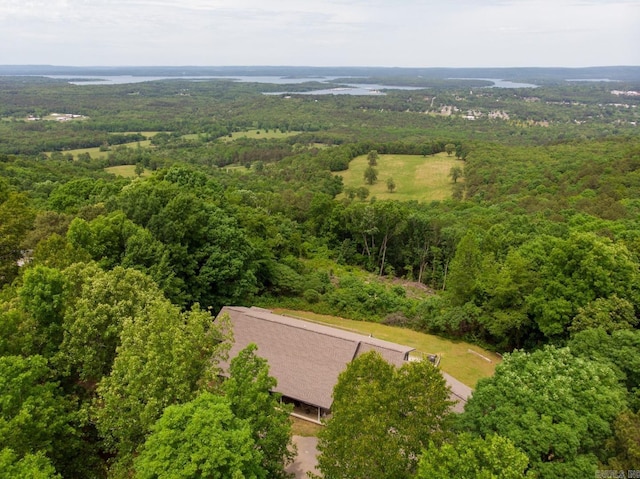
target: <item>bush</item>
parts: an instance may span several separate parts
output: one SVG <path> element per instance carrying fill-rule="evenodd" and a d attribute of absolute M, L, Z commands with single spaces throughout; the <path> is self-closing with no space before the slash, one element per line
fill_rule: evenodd
<path fill-rule="evenodd" d="M 313 289 L 308 289 L 304 291 L 303 296 L 305 300 L 309 303 L 314 304 L 319 302 L 321 298 L 321 294 L 317 291 Z"/>

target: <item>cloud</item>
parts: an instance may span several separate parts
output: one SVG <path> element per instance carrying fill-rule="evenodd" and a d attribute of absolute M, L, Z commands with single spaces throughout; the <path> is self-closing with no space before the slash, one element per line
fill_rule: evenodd
<path fill-rule="evenodd" d="M 585 64 L 640 63 L 640 54 L 628 45 L 640 44 L 640 5 L 638 1 L 612 0 L 269 0 L 46 0 L 2 0 L 0 4 L 0 63 L 135 64 L 298 64 L 411 66 L 552 65 L 573 62 L 570 66 Z"/>

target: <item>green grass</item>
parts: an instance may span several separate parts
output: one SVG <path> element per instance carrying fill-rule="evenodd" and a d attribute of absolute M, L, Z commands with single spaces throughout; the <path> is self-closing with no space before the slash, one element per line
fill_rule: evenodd
<path fill-rule="evenodd" d="M 124 132 L 124 134 L 135 134 L 139 133 L 149 139 L 155 136 L 159 133 L 161 132 L 157 131 L 143 131 L 139 132 L 133 131 L 129 131 L 131 132 Z"/>
<path fill-rule="evenodd" d="M 98 159 L 107 158 L 109 151 L 100 151 L 100 147 L 94 147 L 90 148 L 85 148 L 62 151 L 63 154 L 71 153 L 76 160 L 79 154 L 89 153 L 92 159 Z M 147 147 L 151 145 L 150 137 L 151 138 L 160 132 L 154 131 L 150 131 L 146 132 L 139 132 L 149 139 L 143 141 L 126 143 L 119 145 L 114 145 L 110 148 L 116 148 L 121 146 L 132 147 L 136 147 L 140 144 L 140 147 Z M 123 134 L 134 134 L 138 132 L 127 132 Z M 51 155 L 51 151 L 45 154 Z"/>
<path fill-rule="evenodd" d="M 287 138 L 285 137 L 293 136 L 299 134 L 299 132 L 282 132 L 279 130 L 275 130 L 271 129 L 267 132 L 265 129 L 261 130 L 253 129 L 247 131 L 237 132 L 233 132 L 230 137 L 228 136 L 220 138 L 224 141 L 231 141 L 235 140 L 239 138 L 272 139 Z"/>
<path fill-rule="evenodd" d="M 180 137 L 186 140 L 195 140 L 199 138 L 200 136 L 200 134 L 196 134 L 189 134 L 183 135 Z"/>
<path fill-rule="evenodd" d="M 318 435 L 319 431 L 323 429 L 323 426 L 298 418 L 291 416 L 292 424 L 292 434 L 294 435 L 306 437 L 315 437 Z"/>
<path fill-rule="evenodd" d="M 69 150 L 66 150 L 61 153 L 66 154 L 71 153 L 76 160 L 80 154 L 86 153 L 90 154 L 91 158 L 96 159 L 107 158 L 110 151 L 100 151 L 100 147 L 94 147 L 90 148 L 85 148 Z M 143 140 L 145 141 L 127 143 L 112 146 L 111 149 L 124 146 L 129 147 L 136 147 L 139 145 L 142 147 L 147 147 L 151 144 L 150 140 Z M 50 155 L 51 151 L 46 154 Z"/>
<path fill-rule="evenodd" d="M 79 155 L 85 153 L 89 153 L 92 159 L 98 159 L 107 158 L 109 151 L 100 151 L 100 147 L 95 147 L 91 148 L 84 148 L 64 151 L 61 153 L 65 154 L 69 153 L 73 155 L 76 160 Z M 48 156 L 52 152 L 47 152 Z"/>
<path fill-rule="evenodd" d="M 374 196 L 378 199 L 393 199 L 401 201 L 411 200 L 424 201 L 443 200 L 451 197 L 452 183 L 449 173 L 452 167 L 456 165 L 463 167 L 464 162 L 444 153 L 439 154 L 425 157 L 418 155 L 380 155 L 376 168 L 378 172 L 378 181 L 373 185 L 367 185 L 364 180 L 364 171 L 368 167 L 367 154 L 357 157 L 351 161 L 348 170 L 337 173 L 343 177 L 344 185 L 356 188 L 364 186 L 370 190 L 370 197 Z M 393 178 L 397 189 L 392 193 L 387 192 L 387 178 Z"/>
<path fill-rule="evenodd" d="M 135 170 L 135 165 L 123 165 L 119 166 L 108 167 L 104 170 L 115 175 L 120 176 L 126 178 L 133 178 L 137 177 Z M 151 170 L 145 169 L 141 176 L 146 177 L 151 175 Z"/>
<path fill-rule="evenodd" d="M 468 386 L 474 388 L 479 379 L 492 376 L 496 365 L 501 362 L 501 358 L 497 355 L 475 345 L 461 341 L 456 342 L 436 336 L 418 332 L 408 329 L 383 325 L 378 323 L 354 321 L 332 316 L 315 314 L 315 313 L 274 308 L 274 312 L 288 315 L 368 335 L 370 334 L 377 338 L 416 348 L 415 354 L 437 354 L 441 356 L 440 368 Z M 484 360 L 480 355 L 491 361 Z"/>

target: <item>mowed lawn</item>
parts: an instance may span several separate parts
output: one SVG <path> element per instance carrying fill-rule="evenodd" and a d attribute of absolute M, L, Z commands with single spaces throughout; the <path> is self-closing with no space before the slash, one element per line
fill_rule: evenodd
<path fill-rule="evenodd" d="M 430 354 L 437 354 L 441 357 L 440 368 L 473 389 L 479 379 L 492 376 L 496 365 L 501 362 L 501 358 L 497 355 L 475 345 L 461 341 L 456 342 L 432 335 L 418 332 L 408 329 L 383 325 L 378 323 L 355 321 L 342 318 L 301 311 L 296 311 L 274 308 L 274 312 L 324 324 L 367 335 L 371 334 L 377 338 L 416 348 L 416 351 L 411 355 Z"/>
<path fill-rule="evenodd" d="M 424 201 L 443 200 L 451 197 L 453 183 L 449 174 L 452 167 L 457 166 L 463 167 L 464 162 L 444 153 L 424 157 L 420 155 L 380 155 L 377 162 L 378 180 L 374 185 L 367 185 L 364 179 L 364 172 L 368 165 L 367 154 L 355 158 L 350 162 L 348 170 L 336 173 L 342 176 L 345 186 L 358 188 L 363 186 L 369 189 L 370 193 L 369 198 L 374 196 L 378 199 L 393 199 L 401 201 L 410 200 Z M 387 178 L 392 178 L 396 186 L 394 193 L 388 193 L 387 184 Z"/>

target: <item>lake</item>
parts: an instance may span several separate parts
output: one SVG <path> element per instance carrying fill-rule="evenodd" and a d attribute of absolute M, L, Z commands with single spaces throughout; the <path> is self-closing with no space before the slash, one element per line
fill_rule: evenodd
<path fill-rule="evenodd" d="M 502 79 L 488 78 L 451 78 L 449 79 L 462 80 L 481 80 L 486 81 L 493 82 L 493 84 L 487 88 L 537 88 L 538 85 L 527 83 L 514 82 Z"/>
<path fill-rule="evenodd" d="M 129 75 L 109 76 L 56 75 L 46 75 L 47 78 L 62 80 L 68 80 L 68 83 L 76 85 L 121 85 L 163 80 L 187 80 L 194 81 L 217 80 L 228 80 L 247 83 L 259 83 L 283 85 L 291 85 L 309 82 L 329 83 L 340 77 L 335 76 L 303 77 L 257 76 L 136 76 Z M 415 87 L 395 86 L 372 84 L 351 84 L 341 83 L 340 87 L 313 90 L 304 92 L 290 92 L 286 91 L 276 92 L 264 92 L 268 95 L 299 94 L 322 95 L 332 94 L 339 95 L 384 95 L 383 90 L 418 90 L 423 88 Z"/>
<path fill-rule="evenodd" d="M 308 82 L 331 83 L 340 77 L 334 76 L 298 77 L 268 76 L 141 76 L 129 75 L 107 76 L 59 75 L 44 75 L 49 78 L 67 81 L 72 84 L 79 85 L 115 85 L 132 84 L 152 81 L 169 80 L 188 80 L 192 81 L 225 80 L 248 83 L 258 83 L 282 85 L 294 85 Z M 302 92 L 298 91 L 291 91 L 265 92 L 264 95 L 291 95 L 295 94 L 316 95 L 361 95 L 366 96 L 385 95 L 384 90 L 417 90 L 424 89 L 424 87 L 417 87 L 390 85 L 341 83 L 339 87 L 323 88 Z M 508 81 L 508 80 L 489 78 L 451 78 L 451 80 L 479 80 L 488 81 L 494 83 L 488 88 L 537 88 L 538 85 Z"/>

